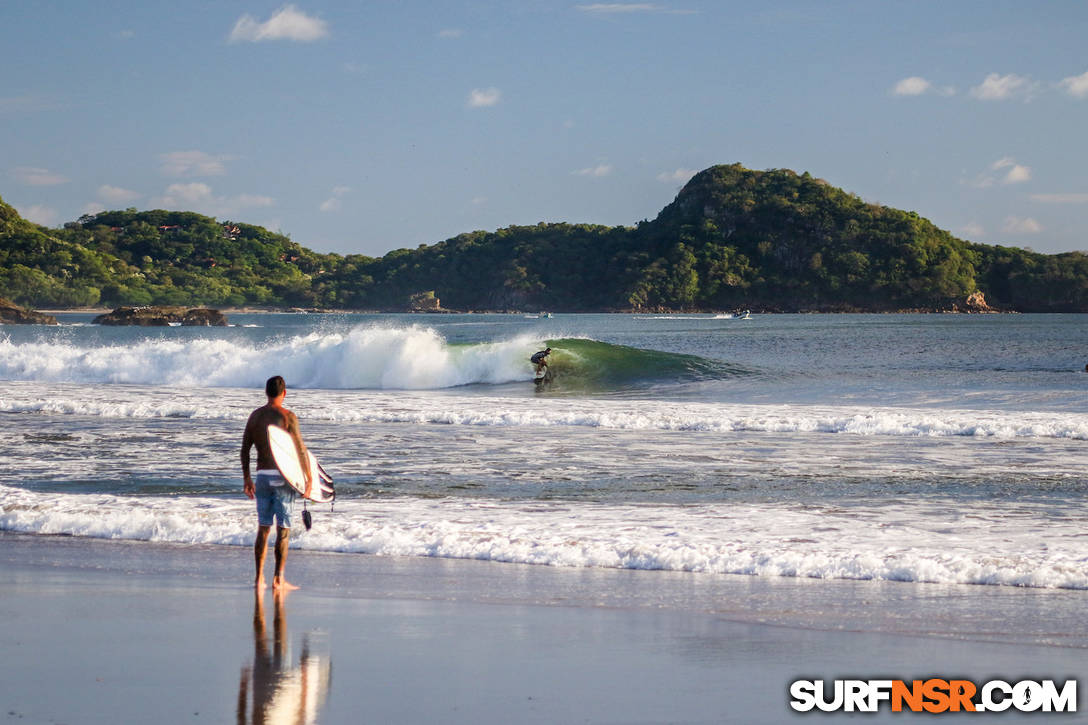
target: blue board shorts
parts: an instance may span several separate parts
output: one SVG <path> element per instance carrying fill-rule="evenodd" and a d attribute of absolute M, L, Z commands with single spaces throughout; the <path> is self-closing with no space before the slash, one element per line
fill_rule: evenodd
<path fill-rule="evenodd" d="M 295 491 L 278 473 L 274 474 L 258 472 L 255 481 L 255 495 L 259 526 L 273 526 L 274 519 L 278 528 L 291 529 L 291 517 L 295 495 Z"/>

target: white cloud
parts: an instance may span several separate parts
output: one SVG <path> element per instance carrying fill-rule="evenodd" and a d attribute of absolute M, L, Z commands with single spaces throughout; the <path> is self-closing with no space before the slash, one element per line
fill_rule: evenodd
<path fill-rule="evenodd" d="M 1016 98 L 1023 98 L 1028 101 L 1037 89 L 1037 84 L 1027 77 L 1010 74 L 1002 76 L 996 73 L 990 73 L 982 83 L 970 90 L 970 96 L 980 100 L 1008 100 Z"/>
<path fill-rule="evenodd" d="M 657 176 L 657 180 L 667 183 L 686 184 L 698 171 L 684 168 L 679 168 L 671 172 L 663 172 Z"/>
<path fill-rule="evenodd" d="M 595 167 L 589 167 L 572 172 L 573 175 L 599 178 L 607 176 L 611 174 L 613 170 L 612 166 L 608 164 L 601 164 Z"/>
<path fill-rule="evenodd" d="M 43 168 L 23 167 L 19 167 L 12 170 L 12 174 L 20 183 L 31 186 L 53 186 L 63 184 L 69 182 L 68 178 L 62 175 Z"/>
<path fill-rule="evenodd" d="M 332 189 L 332 196 L 320 204 L 319 210 L 323 212 L 330 212 L 339 211 L 342 207 L 341 198 L 351 191 L 350 187 L 344 186 L 337 186 Z"/>
<path fill-rule="evenodd" d="M 484 89 L 474 89 L 470 92 L 468 100 L 468 106 L 474 108 L 495 106 L 501 99 L 501 93 L 497 88 L 491 87 Z"/>
<path fill-rule="evenodd" d="M 141 196 L 140 193 L 122 188 L 109 185 L 102 185 L 97 189 L 98 196 L 102 201 L 110 203 L 119 204 L 135 200 Z"/>
<path fill-rule="evenodd" d="M 1031 171 L 1029 167 L 1018 164 L 1014 164 L 1007 173 L 1003 181 L 1006 184 L 1012 184 L 1025 182 L 1031 180 Z"/>
<path fill-rule="evenodd" d="M 1012 184 L 1025 182 L 1031 180 L 1031 168 L 1017 163 L 1010 157 L 1005 157 L 995 162 L 991 165 L 991 170 L 996 171 L 1004 169 L 1008 169 L 1002 181 L 1005 184 Z"/>
<path fill-rule="evenodd" d="M 480 206 L 486 203 L 488 200 L 486 196 L 477 196 L 472 199 L 470 203 L 474 206 Z"/>
<path fill-rule="evenodd" d="M 186 205 L 195 205 L 203 203 L 212 198 L 212 190 L 209 185 L 198 182 L 183 184 L 173 184 L 167 187 L 165 195 L 152 201 L 153 206 L 159 206 L 174 207 Z"/>
<path fill-rule="evenodd" d="M 1005 219 L 1002 229 L 1003 232 L 1011 234 L 1037 234 L 1044 230 L 1042 225 L 1032 218 L 1021 218 L 1014 216 L 1010 216 Z"/>
<path fill-rule="evenodd" d="M 443 38 L 459 38 L 463 36 L 463 32 L 461 29 L 453 28 L 447 28 L 440 31 L 439 30 L 438 37 Z"/>
<path fill-rule="evenodd" d="M 95 215 L 101 212 L 106 211 L 106 207 L 101 202 L 91 202 L 83 206 L 81 210 L 81 214 L 86 215 Z"/>
<path fill-rule="evenodd" d="M 178 210 L 196 211 L 219 217 L 229 217 L 244 209 L 260 207 L 268 207 L 274 205 L 274 200 L 270 197 L 260 195 L 242 194 L 232 197 L 217 197 L 209 185 L 198 182 L 173 184 L 168 186 L 163 196 L 154 198 L 150 202 L 151 207 Z"/>
<path fill-rule="evenodd" d="M 207 176 L 219 176 L 226 173 L 224 162 L 234 157 L 224 155 L 214 156 L 201 151 L 177 151 L 159 155 L 163 165 L 161 171 L 165 176 L 182 177 Z"/>
<path fill-rule="evenodd" d="M 1071 76 L 1060 81 L 1059 86 L 1073 97 L 1083 99 L 1088 97 L 1088 70 L 1079 76 Z"/>
<path fill-rule="evenodd" d="M 1067 204 L 1088 204 L 1088 193 L 1057 193 L 1053 194 L 1034 194 L 1030 196 L 1032 201 L 1044 203 Z"/>
<path fill-rule="evenodd" d="M 964 225 L 957 230 L 962 236 L 969 238 L 981 238 L 985 233 L 984 229 L 979 223 L 971 222 Z"/>
<path fill-rule="evenodd" d="M 57 211 L 50 207 L 42 205 L 33 205 L 20 213 L 24 218 L 39 225 L 51 227 L 55 225 L 59 219 L 59 215 Z"/>
<path fill-rule="evenodd" d="M 229 37 L 230 42 L 259 42 L 273 40 L 289 40 L 299 42 L 312 42 L 328 36 L 328 24 L 319 18 L 311 17 L 300 11 L 293 4 L 285 6 L 263 23 L 247 14 L 238 19 Z"/>
<path fill-rule="evenodd" d="M 891 91 L 892 95 L 909 97 L 931 93 L 946 97 L 954 96 L 957 92 L 955 87 L 951 86 L 937 86 L 927 79 L 917 76 L 912 76 L 903 79 L 897 82 Z"/>
<path fill-rule="evenodd" d="M 1007 169 L 1000 180 L 1002 184 L 1007 185 L 1021 183 L 1031 180 L 1032 172 L 1030 167 L 1017 163 L 1013 157 L 1004 157 L 992 163 L 986 172 L 981 173 L 968 183 L 973 187 L 982 189 L 994 186 L 998 180 L 989 172 L 999 172 Z"/>
<path fill-rule="evenodd" d="M 345 62 L 342 69 L 347 73 L 355 75 L 368 73 L 370 67 L 365 64 L 360 64 L 353 62 Z"/>
<path fill-rule="evenodd" d="M 892 91 L 893 95 L 902 96 L 914 96 L 921 95 L 932 89 L 931 82 L 921 77 L 913 76 L 901 80 L 895 85 Z"/>

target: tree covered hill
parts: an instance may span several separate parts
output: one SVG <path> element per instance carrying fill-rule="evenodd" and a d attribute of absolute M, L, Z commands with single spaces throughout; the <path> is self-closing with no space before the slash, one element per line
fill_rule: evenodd
<path fill-rule="evenodd" d="M 684 302 L 713 308 L 745 305 L 787 309 L 846 309 L 885 310 L 911 308 L 940 309 L 979 289 L 992 303 L 1012 309 L 1061 311 L 1088 310 L 1088 258 L 1082 252 L 1048 256 L 1025 250 L 970 243 L 956 238 L 915 213 L 866 202 L 807 173 L 799 175 L 789 170 L 753 171 L 734 165 L 712 167 L 695 176 L 654 222 L 643 227 L 647 238 L 673 277 L 687 270 L 682 290 Z"/>
<path fill-rule="evenodd" d="M 340 302 L 320 284 L 326 267 L 347 267 L 353 258 L 313 253 L 286 237 L 256 226 L 223 222 L 190 212 L 147 211 L 112 211 L 84 217 L 57 230 L 41 228 L 20 218 L 11 207 L 0 201 L 0 290 L 17 302 L 38 306 L 114 304 L 227 305 L 305 305 Z"/>
<path fill-rule="evenodd" d="M 265 228 L 182 212 L 125 210 L 89 215 L 55 230 L 28 223 L 0 199 L 0 294 L 21 303 L 38 306 L 145 304 L 299 306 L 356 309 L 404 309 L 413 295 L 433 290 L 446 308 L 482 310 L 543 309 L 570 311 L 676 309 L 856 310 L 945 309 L 975 291 L 982 291 L 992 305 L 1025 311 L 1088 311 L 1088 257 L 1082 253 L 1044 255 L 1021 249 L 975 244 L 956 238 L 916 214 L 869 203 L 809 175 L 785 170 L 756 171 L 732 165 L 712 167 L 695 176 L 656 218 L 633 227 L 551 223 L 466 233 L 430 246 L 396 250 L 380 258 L 317 253 Z"/>

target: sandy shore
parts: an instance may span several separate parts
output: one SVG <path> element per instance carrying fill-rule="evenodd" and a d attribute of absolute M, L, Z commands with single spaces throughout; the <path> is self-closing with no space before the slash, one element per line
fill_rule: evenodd
<path fill-rule="evenodd" d="M 318 722 L 323 723 L 773 723 L 796 718 L 846 719 L 793 713 L 788 706 L 788 685 L 796 678 L 957 676 L 973 679 L 1074 678 L 1083 670 L 1088 641 L 1083 592 L 863 582 L 838 582 L 603 570 L 576 570 L 436 559 L 404 559 L 291 551 L 289 574 L 302 588 L 279 603 L 270 592 L 256 598 L 249 585 L 251 554 L 247 548 L 163 545 L 0 533 L 0 718 L 3 722 L 46 723 Z M 1005 712 L 1000 722 L 1039 719 Z M 912 717 L 883 711 L 876 720 Z"/>

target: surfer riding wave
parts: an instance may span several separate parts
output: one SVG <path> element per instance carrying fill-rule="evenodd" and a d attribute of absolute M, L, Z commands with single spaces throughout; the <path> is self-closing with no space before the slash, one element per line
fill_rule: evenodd
<path fill-rule="evenodd" d="M 535 366 L 534 371 L 534 382 L 537 388 L 547 383 L 551 380 L 547 363 L 547 357 L 551 352 L 551 347 L 545 349 L 534 353 L 530 358 L 530 362 Z"/>

